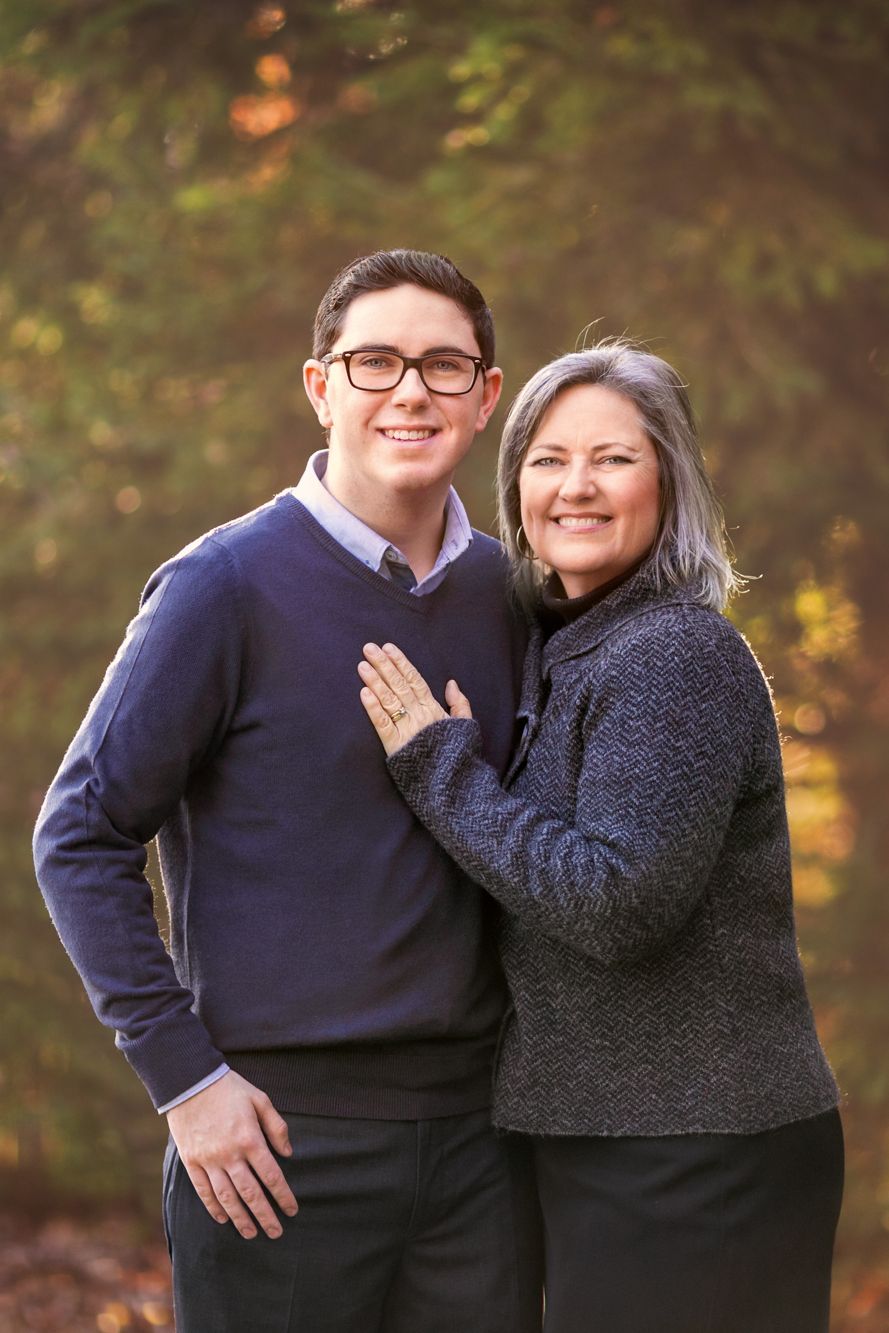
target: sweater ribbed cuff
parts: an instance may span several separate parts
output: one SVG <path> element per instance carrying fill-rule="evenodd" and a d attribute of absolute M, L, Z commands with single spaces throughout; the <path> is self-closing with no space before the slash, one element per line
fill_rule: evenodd
<path fill-rule="evenodd" d="M 163 1107 L 215 1071 L 224 1061 L 223 1055 L 214 1045 L 200 1019 L 189 1011 L 151 1027 L 136 1040 L 127 1040 L 118 1032 L 116 1042 L 145 1086 L 156 1108 Z"/>

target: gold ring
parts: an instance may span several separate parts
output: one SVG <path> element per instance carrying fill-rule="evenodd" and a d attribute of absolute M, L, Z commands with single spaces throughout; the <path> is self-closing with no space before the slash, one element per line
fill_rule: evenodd
<path fill-rule="evenodd" d="M 402 705 L 393 713 L 389 714 L 390 719 L 394 724 L 403 717 L 408 715 L 407 711 Z"/>

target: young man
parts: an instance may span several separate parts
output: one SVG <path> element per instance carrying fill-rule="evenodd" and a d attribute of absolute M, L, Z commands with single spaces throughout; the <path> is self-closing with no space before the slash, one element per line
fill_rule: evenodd
<path fill-rule="evenodd" d="M 495 542 L 471 530 L 450 478 L 500 397 L 491 318 L 479 291 L 443 257 L 396 250 L 358 259 L 337 277 L 320 305 L 304 384 L 330 445 L 312 458 L 296 489 L 197 540 L 151 576 L 138 614 L 47 796 L 34 839 L 38 874 L 51 914 L 95 1005 L 167 1120 L 171 1137 L 165 1165 L 164 1202 L 179 1333 L 322 1333 L 514 1333 L 539 1327 L 540 1306 L 531 1179 L 512 1145 L 490 1131 L 487 1110 L 491 1060 L 505 997 L 491 942 L 491 907 L 416 822 L 394 788 L 360 703 L 357 667 L 365 641 L 397 641 L 439 692 L 453 675 L 471 696 L 493 763 L 506 766 L 522 648 L 505 596 L 505 564 Z M 143 846 L 156 834 L 171 918 L 171 960 L 158 937 Z"/>

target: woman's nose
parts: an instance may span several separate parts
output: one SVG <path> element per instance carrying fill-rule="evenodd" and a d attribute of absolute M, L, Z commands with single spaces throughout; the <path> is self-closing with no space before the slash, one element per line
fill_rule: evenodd
<path fill-rule="evenodd" d="M 560 487 L 560 496 L 565 499 L 579 499 L 592 495 L 596 489 L 595 481 L 592 469 L 586 460 L 579 460 L 572 463 L 565 469 Z"/>

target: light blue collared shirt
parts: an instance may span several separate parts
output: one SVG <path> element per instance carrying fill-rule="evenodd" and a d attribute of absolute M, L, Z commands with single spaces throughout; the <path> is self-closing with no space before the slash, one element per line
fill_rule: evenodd
<path fill-rule="evenodd" d="M 403 553 L 349 511 L 324 486 L 323 477 L 327 467 L 328 450 L 321 450 L 311 455 L 300 481 L 290 491 L 336 541 L 365 564 L 385 578 L 392 580 L 391 564 L 409 567 Z M 472 529 L 464 507 L 452 486 L 448 493 L 444 539 L 436 561 L 429 573 L 409 590 L 416 595 L 430 594 L 444 579 L 451 564 L 470 547 L 472 539 Z M 221 1064 L 215 1071 L 157 1110 L 159 1114 L 165 1113 L 210 1086 L 230 1070 L 228 1064 Z"/>
<path fill-rule="evenodd" d="M 322 449 L 311 456 L 300 480 L 291 492 L 331 536 L 367 566 L 388 579 L 392 576 L 387 564 L 394 563 L 409 567 L 403 553 L 378 534 L 344 506 L 328 491 L 323 482 L 328 460 L 328 451 Z M 443 580 L 450 565 L 469 548 L 472 540 L 472 529 L 464 507 L 452 486 L 448 493 L 443 542 L 436 561 L 429 573 L 410 589 L 415 595 L 431 593 Z"/>

